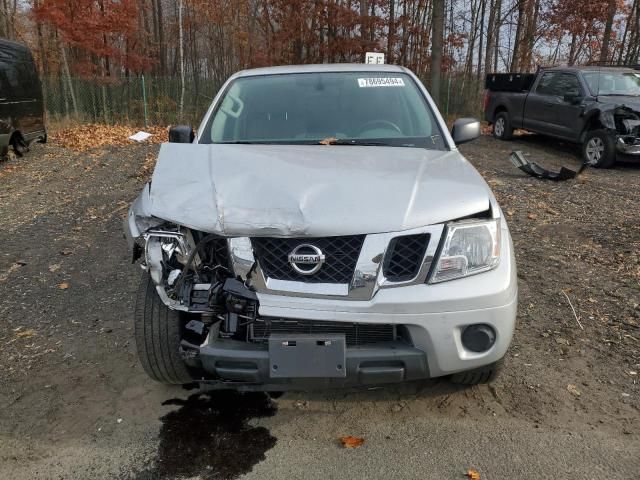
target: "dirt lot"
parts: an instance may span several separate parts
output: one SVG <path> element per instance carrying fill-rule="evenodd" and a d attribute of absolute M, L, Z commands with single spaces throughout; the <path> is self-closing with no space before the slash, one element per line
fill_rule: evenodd
<path fill-rule="evenodd" d="M 158 385 L 147 378 L 138 364 L 132 339 L 131 313 L 140 270 L 130 264 L 121 229 L 122 216 L 144 182 L 158 146 L 103 147 L 82 154 L 54 145 L 38 145 L 25 157 L 0 164 L 0 215 L 2 219 L 0 272 L 0 478 L 207 478 L 462 478 L 469 467 L 479 471 L 483 479 L 523 478 L 636 479 L 640 466 L 640 220 L 640 167 L 628 164 L 609 171 L 588 170 L 576 181 L 557 183 L 535 180 L 513 168 L 506 158 L 511 149 L 520 149 L 547 166 L 578 165 L 576 149 L 540 137 L 526 136 L 507 143 L 485 137 L 461 149 L 492 186 L 508 218 L 517 253 L 520 291 L 519 325 L 501 377 L 492 385 L 463 389 L 442 380 L 367 391 L 288 393 L 272 400 L 264 394 L 240 395 L 229 393 L 198 395 L 197 391 Z M 344 434 L 365 437 L 365 445 L 355 450 L 342 449 L 336 439 Z"/>

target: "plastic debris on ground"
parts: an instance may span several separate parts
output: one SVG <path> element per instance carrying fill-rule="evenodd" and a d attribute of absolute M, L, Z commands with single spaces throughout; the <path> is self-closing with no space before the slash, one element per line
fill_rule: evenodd
<path fill-rule="evenodd" d="M 513 151 L 510 156 L 509 159 L 513 165 L 528 174 L 534 177 L 544 179 L 556 181 L 563 181 L 575 178 L 578 175 L 584 170 L 587 164 L 583 163 L 580 168 L 576 171 L 567 168 L 563 166 L 558 173 L 544 168 L 534 162 L 527 160 L 521 151 Z"/>
<path fill-rule="evenodd" d="M 139 131 L 134 134 L 128 137 L 128 139 L 137 142 L 143 142 L 149 139 L 153 134 L 147 132 L 141 131 Z"/>

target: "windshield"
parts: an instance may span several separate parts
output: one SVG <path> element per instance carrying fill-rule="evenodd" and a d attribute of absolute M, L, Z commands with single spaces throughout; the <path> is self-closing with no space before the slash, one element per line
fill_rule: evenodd
<path fill-rule="evenodd" d="M 237 78 L 228 87 L 221 102 L 210 118 L 199 143 L 253 143 L 308 144 L 331 143 L 351 145 L 382 145 L 446 149 L 445 143 L 433 114 L 424 97 L 411 77 L 403 73 L 391 72 L 348 72 L 344 73 L 308 73 L 254 76 Z"/>
<path fill-rule="evenodd" d="M 628 72 L 616 72 L 605 71 L 601 72 L 585 72 L 584 77 L 593 95 L 609 95 L 632 96 L 640 96 L 640 73 Z"/>

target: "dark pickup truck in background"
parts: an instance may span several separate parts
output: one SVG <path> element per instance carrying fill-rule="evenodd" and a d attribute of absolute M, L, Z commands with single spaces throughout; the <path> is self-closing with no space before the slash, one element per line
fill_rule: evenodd
<path fill-rule="evenodd" d="M 618 154 L 640 156 L 640 70 L 633 68 L 592 66 L 588 67 L 557 67 L 540 69 L 537 74 L 512 73 L 487 75 L 484 105 L 485 118 L 493 127 L 493 134 L 497 138 L 509 141 L 515 129 L 522 129 L 581 144 L 584 161 L 591 166 L 605 168 L 613 166 Z"/>
<path fill-rule="evenodd" d="M 28 148 L 29 144 L 35 141 L 46 142 L 47 136 L 44 119 L 44 109 L 41 85 L 34 60 L 28 48 L 23 45 L 0 38 L 0 159 L 4 158 L 11 147 L 17 156 L 21 156 Z"/>

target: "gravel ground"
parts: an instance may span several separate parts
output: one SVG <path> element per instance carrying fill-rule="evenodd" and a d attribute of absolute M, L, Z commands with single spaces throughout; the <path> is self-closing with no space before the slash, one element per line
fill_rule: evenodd
<path fill-rule="evenodd" d="M 490 183 L 506 214 L 517 252 L 520 293 L 519 325 L 502 374 L 493 384 L 464 389 L 440 380 L 373 390 L 285 394 L 273 400 L 262 394 L 203 393 L 155 384 L 146 377 L 136 359 L 131 322 L 134 295 L 140 275 L 137 267 L 130 264 L 121 228 L 123 214 L 150 172 L 157 145 L 112 146 L 79 153 L 54 145 L 36 145 L 26 157 L 0 163 L 0 215 L 2 219 L 0 272 L 0 478 L 138 479 L 190 477 L 209 478 L 462 478 L 467 469 L 477 469 L 483 479 L 526 478 L 634 479 L 640 467 L 640 376 L 640 224 L 638 220 L 640 166 L 625 163 L 612 170 L 588 170 L 575 181 L 557 183 L 535 180 L 511 166 L 506 157 L 515 148 L 546 166 L 578 166 L 577 148 L 529 134 L 504 143 L 485 137 L 461 149 Z M 365 437 L 362 448 L 344 450 L 336 440 L 344 434 Z"/>

